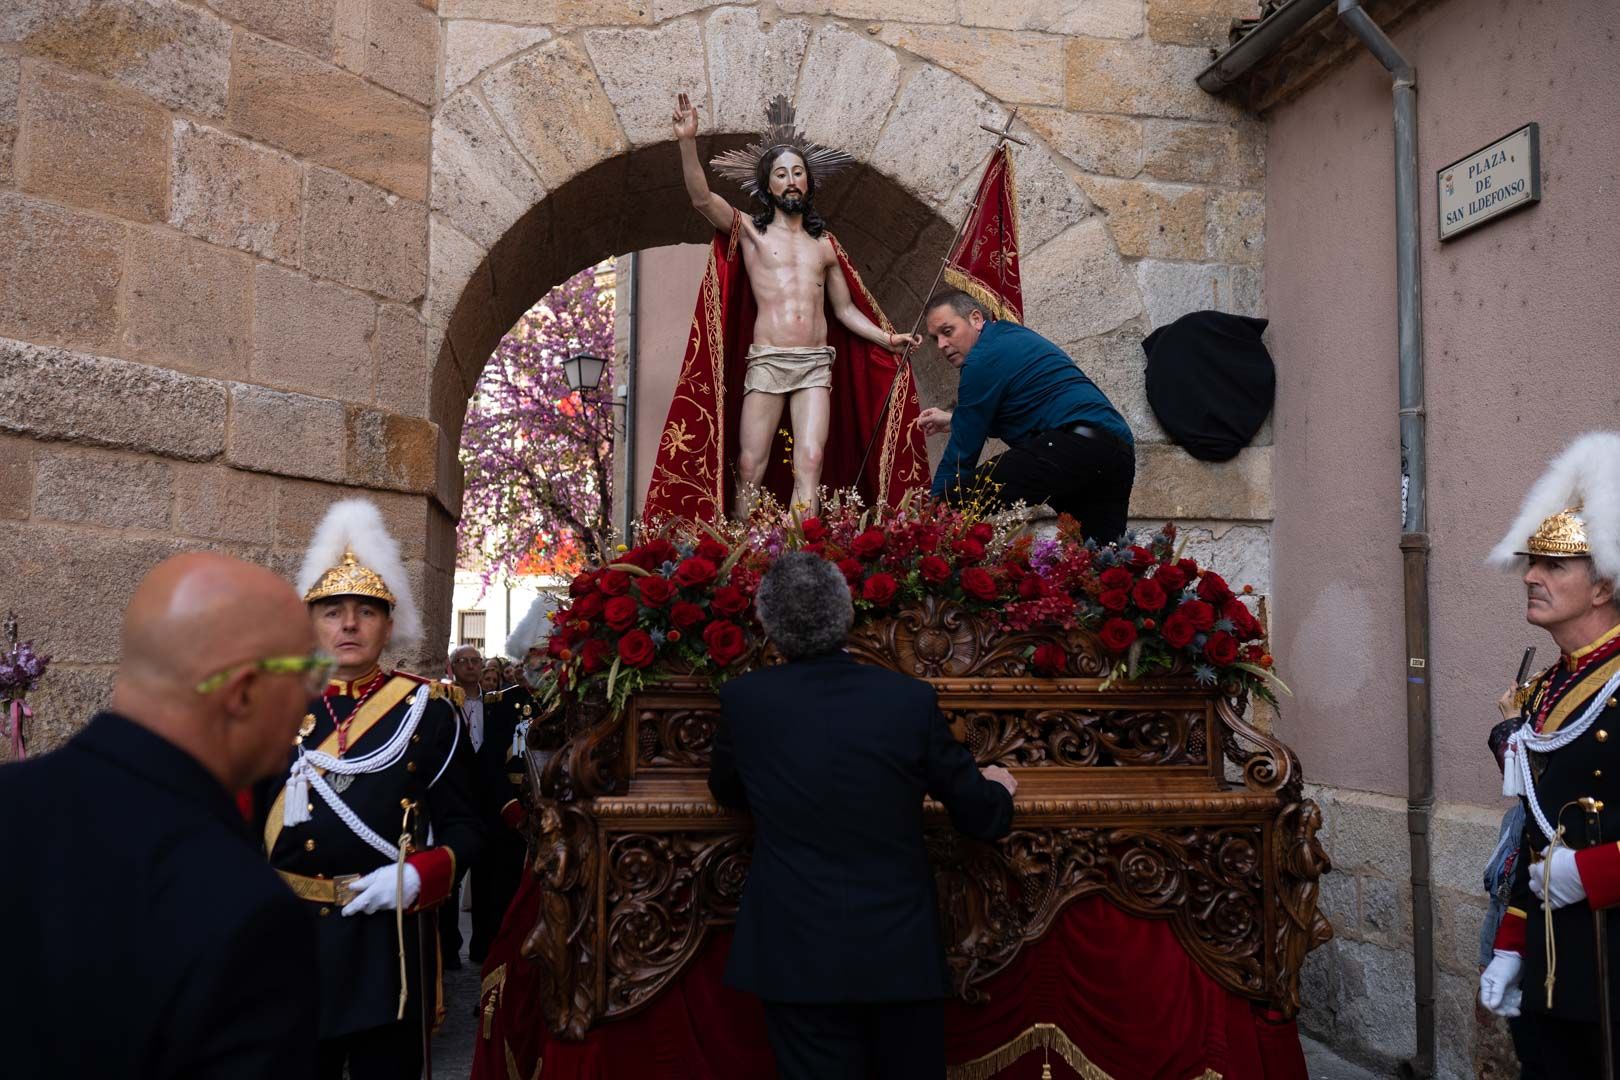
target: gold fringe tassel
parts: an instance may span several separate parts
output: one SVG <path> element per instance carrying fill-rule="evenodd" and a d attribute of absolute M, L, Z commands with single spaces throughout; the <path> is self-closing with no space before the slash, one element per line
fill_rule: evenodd
<path fill-rule="evenodd" d="M 1084 1080 L 1115 1080 L 1090 1061 L 1055 1023 L 1037 1023 L 1004 1045 L 978 1058 L 946 1068 L 946 1080 L 991 1080 L 1026 1055 L 1036 1050 L 1054 1051 Z M 1221 1074 L 1207 1069 L 1193 1080 L 1222 1080 Z"/>
<path fill-rule="evenodd" d="M 1009 306 L 985 283 L 954 266 L 947 266 L 944 272 L 944 278 L 947 284 L 969 294 L 989 311 L 995 318 L 1021 325 L 1021 317 Z"/>

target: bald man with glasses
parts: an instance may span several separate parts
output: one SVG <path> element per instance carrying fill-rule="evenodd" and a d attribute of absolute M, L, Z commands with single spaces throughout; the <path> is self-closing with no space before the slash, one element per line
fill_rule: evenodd
<path fill-rule="evenodd" d="M 110 710 L 97 714 L 66 746 L 42 757 L 0 768 L 0 865 L 7 867 L 8 887 L 0 892 L 0 933 L 4 934 L 5 975 L 0 980 L 0 1035 L 7 1076 L 276 1079 L 312 1075 L 315 1046 L 301 1036 L 315 1025 L 319 1003 L 308 975 L 316 963 L 313 917 L 266 863 L 232 796 L 284 768 L 311 690 L 324 684 L 332 662 L 314 651 L 314 634 L 299 596 L 267 570 L 222 555 L 198 553 L 167 559 L 139 584 L 124 615 L 120 661 Z"/>

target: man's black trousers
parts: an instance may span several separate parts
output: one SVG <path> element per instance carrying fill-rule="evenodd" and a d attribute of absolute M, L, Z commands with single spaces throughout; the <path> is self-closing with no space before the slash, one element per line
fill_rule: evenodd
<path fill-rule="evenodd" d="M 943 1001 L 835 1004 L 764 1003 L 767 1030 L 781 1080 L 939 1080 L 945 1074 L 944 1019 Z"/>
<path fill-rule="evenodd" d="M 1104 543 L 1119 539 L 1126 529 L 1129 499 L 1134 480 L 1135 464 L 1133 448 L 1100 433 L 1085 435 L 1062 429 L 1039 433 L 978 466 L 971 475 L 949 485 L 945 497 L 956 506 L 986 498 L 1008 506 L 1020 500 L 1030 505 L 1049 504 L 1055 512 L 1069 514 L 1080 522 L 1082 535 Z"/>
<path fill-rule="evenodd" d="M 1526 1010 L 1521 1016 L 1508 1022 L 1515 1048 L 1521 1063 L 1521 1080 L 1573 1080 L 1577 1077 L 1599 1079 L 1602 1075 L 1602 1050 L 1601 1027 L 1599 1023 L 1572 1021 Z M 1620 1044 L 1620 1016 L 1615 1023 L 1616 1042 Z M 1527 997 L 1532 991 L 1527 986 L 1524 990 Z M 1616 1046 L 1616 1054 L 1620 1056 L 1620 1045 Z"/>
<path fill-rule="evenodd" d="M 411 1016 L 419 1006 L 414 998 L 407 1002 L 407 1019 L 402 1021 L 322 1041 L 318 1044 L 318 1080 L 343 1080 L 345 1062 L 348 1067 L 347 1080 L 418 1080 L 423 1070 L 423 1045 L 421 1024 Z"/>

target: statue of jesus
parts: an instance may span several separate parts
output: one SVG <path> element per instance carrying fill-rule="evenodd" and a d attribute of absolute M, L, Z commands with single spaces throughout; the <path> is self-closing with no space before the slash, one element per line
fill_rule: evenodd
<path fill-rule="evenodd" d="M 757 309 L 745 375 L 738 439 L 736 515 L 745 519 L 767 468 L 771 444 L 786 402 L 792 422 L 793 504 L 807 514 L 815 514 L 829 424 L 834 348 L 828 344 L 827 310 L 855 336 L 894 352 L 921 338 L 885 331 L 858 309 L 825 224 L 812 206 L 817 179 L 854 163 L 848 155 L 809 143 L 795 128 L 792 106 L 780 96 L 770 104 L 766 136 L 747 150 L 730 152 L 715 159 L 716 170 L 736 181 L 764 205 L 762 210 L 748 218 L 710 189 L 696 147 L 698 113 L 685 93 L 678 95 L 672 126 L 680 148 L 683 177 L 693 206 L 720 231 L 739 227 L 742 254 Z"/>

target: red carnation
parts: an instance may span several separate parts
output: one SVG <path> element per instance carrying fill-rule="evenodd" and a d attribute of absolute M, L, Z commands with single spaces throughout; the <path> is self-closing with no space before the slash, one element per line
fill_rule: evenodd
<path fill-rule="evenodd" d="M 1114 566 L 1103 571 L 1099 577 L 1099 584 L 1105 589 L 1129 589 L 1135 579 L 1130 570 L 1120 566 Z"/>
<path fill-rule="evenodd" d="M 812 517 L 803 520 L 801 524 L 801 530 L 804 540 L 808 543 L 816 543 L 826 539 L 827 529 L 819 517 Z"/>
<path fill-rule="evenodd" d="M 852 586 L 859 582 L 864 573 L 864 567 L 857 559 L 850 557 L 842 560 L 837 563 L 838 568 Z"/>
<path fill-rule="evenodd" d="M 1230 588 L 1221 576 L 1210 570 L 1205 570 L 1199 582 L 1197 593 L 1199 598 L 1212 604 L 1220 605 L 1231 599 L 1232 595 Z"/>
<path fill-rule="evenodd" d="M 688 588 L 701 588 L 714 580 L 717 570 L 714 562 L 702 557 L 695 556 L 684 560 L 677 567 L 674 574 L 674 580 L 678 585 Z"/>
<path fill-rule="evenodd" d="M 1129 602 L 1129 595 L 1126 590 L 1122 589 L 1110 589 L 1102 591 L 1098 598 L 1098 602 L 1106 610 L 1114 612 L 1123 611 Z"/>
<path fill-rule="evenodd" d="M 1153 580 L 1157 582 L 1168 596 L 1177 596 L 1186 586 L 1187 578 L 1177 565 L 1166 564 L 1160 566 L 1154 575 Z"/>
<path fill-rule="evenodd" d="M 877 528 L 869 528 L 856 536 L 851 543 L 851 552 L 860 559 L 869 559 L 874 557 L 883 550 L 886 543 L 886 537 L 882 530 Z"/>
<path fill-rule="evenodd" d="M 959 562 L 964 565 L 973 565 L 983 560 L 985 552 L 984 544 L 975 538 L 970 536 L 956 541 L 952 545 L 952 550 L 958 557 Z"/>
<path fill-rule="evenodd" d="M 697 546 L 694 553 L 695 557 L 704 559 L 716 564 L 723 562 L 729 553 L 728 547 L 712 539 L 704 539 Z"/>
<path fill-rule="evenodd" d="M 1037 646 L 1032 657 L 1032 665 L 1037 673 L 1048 676 L 1056 676 L 1066 673 L 1068 662 L 1067 651 L 1060 645 L 1048 642 Z"/>
<path fill-rule="evenodd" d="M 926 555 L 919 561 L 919 573 L 923 580 L 933 584 L 941 584 L 949 580 L 952 572 L 949 563 L 944 559 L 934 555 Z"/>
<path fill-rule="evenodd" d="M 570 596 L 576 598 L 584 596 L 594 591 L 595 581 L 595 573 L 582 573 L 572 580 L 569 587 Z"/>
<path fill-rule="evenodd" d="M 1191 600 L 1183 603 L 1177 610 L 1177 614 L 1185 614 L 1189 621 L 1196 631 L 1208 631 L 1213 625 L 1216 616 L 1214 608 L 1210 604 L 1197 600 Z"/>
<path fill-rule="evenodd" d="M 741 656 L 747 649 L 746 638 L 741 628 L 732 622 L 716 620 L 705 627 L 702 636 L 710 657 L 718 667 L 727 667 Z"/>
<path fill-rule="evenodd" d="M 635 668 L 643 668 L 652 663 L 656 655 L 656 647 L 650 635 L 644 630 L 638 628 L 631 630 L 619 639 L 617 651 L 622 664 Z"/>
<path fill-rule="evenodd" d="M 963 570 L 961 576 L 961 585 L 965 594 L 974 599 L 986 602 L 994 601 L 1000 592 L 993 577 L 981 567 L 970 567 Z"/>
<path fill-rule="evenodd" d="M 603 619 L 612 630 L 623 632 L 635 624 L 638 608 L 636 602 L 627 596 L 609 598 L 604 607 Z"/>
<path fill-rule="evenodd" d="M 880 606 L 886 606 L 892 602 L 898 591 L 898 586 L 894 576 L 880 571 L 865 580 L 861 594 L 862 599 Z"/>
<path fill-rule="evenodd" d="M 593 592 L 580 598 L 575 602 L 570 610 L 570 615 L 593 622 L 601 616 L 604 606 L 604 598 L 599 592 Z"/>
<path fill-rule="evenodd" d="M 982 544 L 988 544 L 994 535 L 993 529 L 988 523 L 980 522 L 973 525 L 968 532 L 968 536 Z"/>
<path fill-rule="evenodd" d="M 1183 611 L 1178 610 L 1165 621 L 1161 632 L 1166 643 L 1175 649 L 1183 649 L 1191 643 L 1196 633 L 1195 629 L 1191 621 Z"/>
<path fill-rule="evenodd" d="M 586 641 L 581 648 L 579 653 L 583 670 L 587 674 L 595 673 L 606 667 L 609 647 L 606 641 L 598 638 L 593 638 Z"/>
<path fill-rule="evenodd" d="M 1234 663 L 1237 657 L 1238 645 L 1236 639 L 1231 635 L 1223 631 L 1218 631 L 1210 635 L 1204 647 L 1205 657 L 1216 665 L 1225 666 Z"/>
<path fill-rule="evenodd" d="M 630 576 L 627 572 L 618 570 L 605 570 L 600 573 L 596 583 L 600 592 L 607 596 L 622 596 L 628 593 L 631 582 Z"/>
<path fill-rule="evenodd" d="M 1132 599 L 1139 609 L 1150 612 L 1157 612 L 1164 607 L 1168 599 L 1163 588 L 1151 578 L 1145 578 L 1137 581 L 1132 591 Z"/>
<path fill-rule="evenodd" d="M 1042 579 L 1030 574 L 1019 581 L 1017 587 L 1020 598 L 1024 600 L 1034 600 L 1040 598 L 1042 591 Z"/>
<path fill-rule="evenodd" d="M 710 608 L 713 613 L 729 618 L 738 615 L 747 610 L 750 600 L 742 591 L 734 586 L 726 585 L 716 590 L 710 602 Z"/>
<path fill-rule="evenodd" d="M 667 604 L 674 594 L 674 585 L 668 580 L 659 576 L 650 576 L 637 581 L 637 591 L 642 603 L 650 607 L 659 608 Z"/>
<path fill-rule="evenodd" d="M 1101 644 L 1111 652 L 1125 652 L 1137 638 L 1136 626 L 1130 621 L 1122 618 L 1111 618 L 1103 624 L 1098 634 Z"/>
<path fill-rule="evenodd" d="M 670 621 L 676 627 L 682 630 L 690 630 L 704 621 L 706 615 L 702 607 L 694 603 L 683 601 L 678 601 L 672 606 L 670 614 Z"/>

